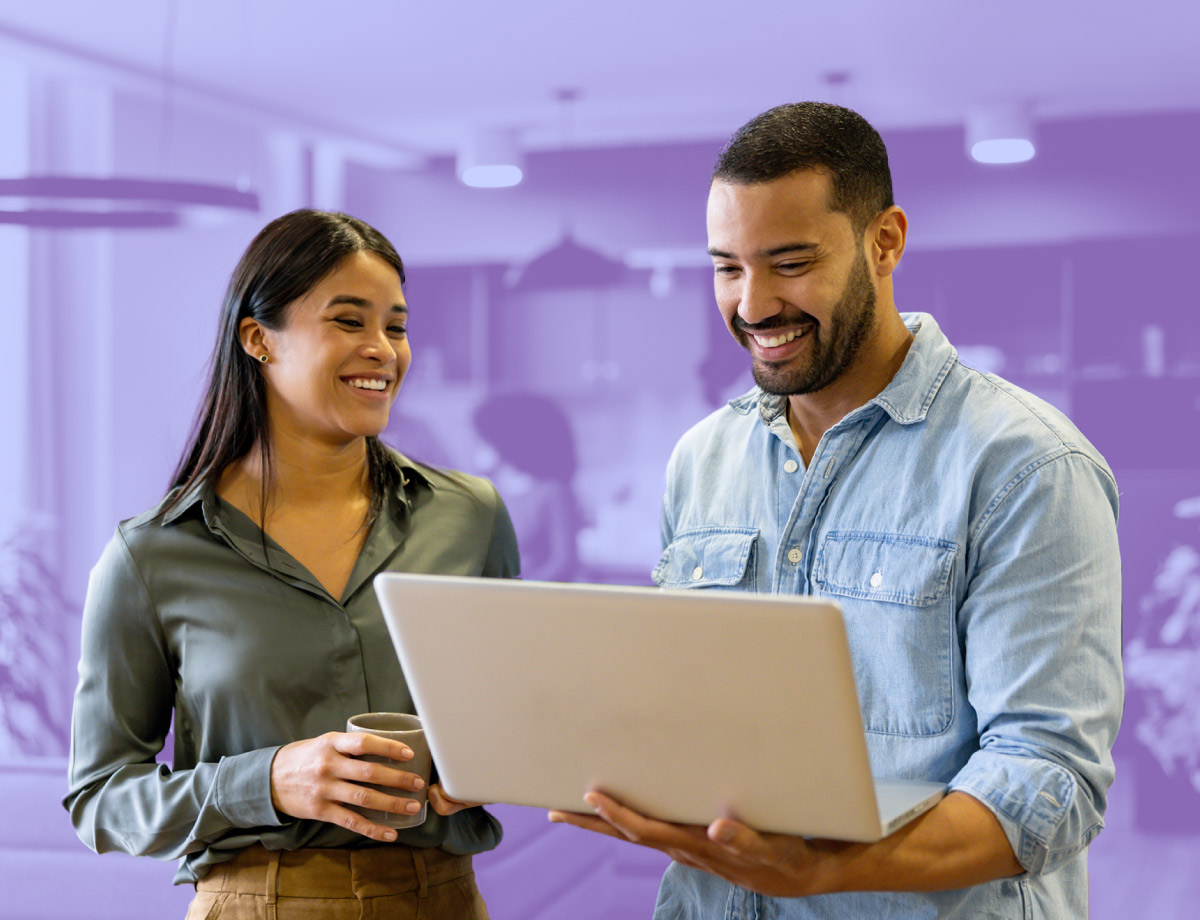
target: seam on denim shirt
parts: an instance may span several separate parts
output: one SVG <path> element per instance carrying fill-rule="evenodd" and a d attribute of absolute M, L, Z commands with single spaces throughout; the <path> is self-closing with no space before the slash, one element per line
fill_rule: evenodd
<path fill-rule="evenodd" d="M 1031 477 L 1032 473 L 1051 462 L 1074 452 L 1069 447 L 1061 446 L 1057 450 L 1031 461 L 1005 484 L 993 498 L 968 535 L 968 545 L 979 541 L 983 532 L 995 517 L 999 508 L 1018 486 Z"/>
<path fill-rule="evenodd" d="M 911 415 L 902 412 L 896 404 L 886 396 L 887 388 L 872 401 L 887 411 L 899 424 L 910 424 L 921 420 L 925 418 L 944 381 L 954 366 L 959 364 L 956 351 L 947 358 L 930 384 L 916 413 Z"/>

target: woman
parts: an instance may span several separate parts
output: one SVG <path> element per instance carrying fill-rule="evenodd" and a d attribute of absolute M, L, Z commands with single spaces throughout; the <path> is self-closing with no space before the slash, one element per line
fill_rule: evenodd
<path fill-rule="evenodd" d="M 469 857 L 499 843 L 500 825 L 482 809 L 451 800 L 433 783 L 426 823 L 398 832 L 371 822 L 347 805 L 405 813 L 409 800 L 368 789 L 362 783 L 384 784 L 402 793 L 419 787 L 415 774 L 354 758 L 368 753 L 403 761 L 412 754 L 400 743 L 342 729 L 349 715 L 370 711 L 414 711 L 370 582 L 383 570 L 509 577 L 518 575 L 516 541 L 504 506 L 488 481 L 426 467 L 388 449 L 377 440 L 410 361 L 402 260 L 378 231 L 347 215 L 305 210 L 276 219 L 254 239 L 235 270 L 225 299 L 207 396 L 167 497 L 155 509 L 121 524 L 92 574 L 84 613 L 80 676 L 73 718 L 68 807 L 80 838 L 94 849 L 183 858 L 175 881 L 198 883 L 188 917 L 360 917 L 365 897 L 384 916 L 486 917 Z M 155 763 L 174 715 L 174 769 Z"/>

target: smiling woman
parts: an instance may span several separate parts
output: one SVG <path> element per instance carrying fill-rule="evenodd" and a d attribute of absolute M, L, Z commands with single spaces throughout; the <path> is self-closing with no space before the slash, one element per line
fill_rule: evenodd
<path fill-rule="evenodd" d="M 414 708 L 371 587 L 373 575 L 384 570 L 503 577 L 518 575 L 516 543 L 508 513 L 489 481 L 416 464 L 378 441 L 411 359 L 402 261 L 376 230 L 344 214 L 298 210 L 271 223 L 252 242 L 233 274 L 223 308 L 209 386 L 192 440 L 160 505 L 121 524 L 91 576 L 84 615 L 67 805 L 79 836 L 92 848 L 183 859 L 175 881 L 198 885 L 189 917 L 293 916 L 321 901 L 321 917 L 359 917 L 364 890 L 383 911 L 443 918 L 486 918 L 469 857 L 499 843 L 500 825 L 484 809 L 449 799 L 435 782 L 427 791 L 432 810 L 423 824 L 396 830 L 369 820 L 348 805 L 407 816 L 419 807 L 407 794 L 425 786 L 416 773 L 357 758 L 367 755 L 403 763 L 414 755 L 401 742 L 341 730 L 350 716 L 367 711 L 412 712 Z M 155 762 L 174 718 L 174 769 Z"/>

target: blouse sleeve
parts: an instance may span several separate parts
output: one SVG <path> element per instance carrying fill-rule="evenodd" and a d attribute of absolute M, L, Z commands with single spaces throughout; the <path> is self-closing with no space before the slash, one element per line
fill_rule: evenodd
<path fill-rule="evenodd" d="M 520 577 L 520 563 L 518 545 L 512 522 L 502 499 L 492 485 L 495 507 L 489 544 L 482 573 L 483 577 L 516 578 Z"/>
<path fill-rule="evenodd" d="M 254 750 L 177 771 L 155 761 L 169 730 L 175 691 L 175 671 L 162 625 L 123 534 L 118 530 L 91 573 L 83 617 L 79 679 L 73 709 L 68 793 L 64 801 L 80 839 L 97 852 L 117 850 L 169 859 L 197 851 L 236 828 L 278 826 L 282 823 L 270 800 L 270 766 L 278 747 Z"/>

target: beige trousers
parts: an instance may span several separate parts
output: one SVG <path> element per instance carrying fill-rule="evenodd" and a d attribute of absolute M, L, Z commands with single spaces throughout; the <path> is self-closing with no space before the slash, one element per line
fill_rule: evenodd
<path fill-rule="evenodd" d="M 439 850 L 389 846 L 353 850 L 312 848 L 295 851 L 270 851 L 256 845 L 228 862 L 214 867 L 197 885 L 197 893 L 190 905 L 186 920 L 405 920 L 488 920 L 487 910 L 476 886 L 470 857 L 451 856 Z"/>

